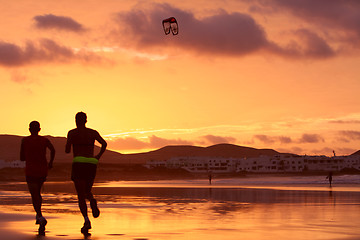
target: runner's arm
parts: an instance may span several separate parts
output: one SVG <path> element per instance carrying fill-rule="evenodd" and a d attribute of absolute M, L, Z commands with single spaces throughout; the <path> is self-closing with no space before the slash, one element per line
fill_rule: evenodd
<path fill-rule="evenodd" d="M 47 146 L 50 150 L 50 160 L 48 166 L 49 170 L 50 169 L 53 167 L 53 163 L 55 156 L 55 149 L 51 142 L 48 140 Z"/>
<path fill-rule="evenodd" d="M 101 148 L 99 153 L 95 156 L 94 157 L 99 160 L 103 153 L 105 152 L 107 145 L 106 141 L 102 138 L 98 132 L 96 132 L 95 139 L 101 144 Z"/>

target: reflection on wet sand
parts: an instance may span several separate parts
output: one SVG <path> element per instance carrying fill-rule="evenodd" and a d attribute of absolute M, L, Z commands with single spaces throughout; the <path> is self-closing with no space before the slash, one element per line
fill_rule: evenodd
<path fill-rule="evenodd" d="M 92 220 L 92 235 L 86 239 L 171 239 L 175 240 L 186 239 L 207 239 L 211 240 L 226 239 L 290 239 L 323 239 L 359 239 L 360 233 L 358 226 L 360 222 L 360 192 L 332 191 L 315 191 L 311 190 L 291 191 L 268 189 L 236 188 L 209 188 L 177 187 L 173 188 L 169 187 L 97 187 L 93 191 L 97 197 L 101 211 L 101 217 Z M 0 217 L 1 221 L 0 234 L 8 239 L 84 239 L 80 232 L 82 220 L 78 210 L 75 192 L 71 189 L 60 184 L 53 184 L 49 183 L 45 186 L 43 211 L 48 220 L 46 238 L 36 236 L 36 228 L 30 198 L 27 193 L 18 186 L 17 191 L 3 190 L 0 194 Z"/>

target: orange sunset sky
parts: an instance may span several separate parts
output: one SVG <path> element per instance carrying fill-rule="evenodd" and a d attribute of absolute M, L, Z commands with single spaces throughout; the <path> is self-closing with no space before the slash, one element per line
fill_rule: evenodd
<path fill-rule="evenodd" d="M 350 154 L 360 149 L 360 1 L 314 0 L 216 0 L 146 1 L 120 0 L 65 0 L 59 1 L 1 0 L 0 44 L 1 116 L 0 134 L 28 135 L 28 123 L 35 119 L 41 123 L 42 135 L 65 136 L 69 130 L 75 127 L 74 116 L 79 110 L 88 114 L 88 127 L 96 129 L 108 142 L 108 148 L 124 153 L 145 151 L 169 145 L 187 145 L 208 146 L 219 143 L 228 143 L 259 148 L 270 148 L 283 152 L 332 155 L 333 150 L 339 155 Z M 165 35 L 161 23 L 162 19 L 175 16 L 179 24 L 178 36 Z"/>

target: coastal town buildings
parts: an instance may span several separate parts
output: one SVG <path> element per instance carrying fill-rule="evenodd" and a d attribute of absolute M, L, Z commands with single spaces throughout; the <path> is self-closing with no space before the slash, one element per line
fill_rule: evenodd
<path fill-rule="evenodd" d="M 296 173 L 308 171 L 320 171 L 333 172 L 350 169 L 360 170 L 360 156 L 356 155 L 344 156 L 335 156 L 331 157 L 323 156 L 314 156 L 287 154 L 278 154 L 280 155 L 268 156 L 262 156 L 250 158 L 237 158 L 215 157 L 201 157 L 197 156 L 181 157 L 175 157 L 165 161 L 149 161 L 144 165 L 148 168 L 162 167 L 172 169 L 183 169 L 193 173 L 237 173 L 241 172 L 264 173 L 280 173 L 284 172 L 289 173 Z"/>
<path fill-rule="evenodd" d="M 154 168 L 181 169 L 194 173 L 239 173 L 243 172 L 256 173 L 289 173 L 312 172 L 335 172 L 345 170 L 355 170 L 360 171 L 360 155 L 338 156 L 334 156 L 330 157 L 326 156 L 317 156 L 286 154 L 279 154 L 271 156 L 263 155 L 258 157 L 246 158 L 220 157 L 192 156 L 173 157 L 165 161 L 154 160 L 148 161 L 144 166 L 150 169 Z M 25 162 L 21 162 L 20 160 L 12 161 L 8 161 L 0 160 L 0 168 L 25 168 Z"/>

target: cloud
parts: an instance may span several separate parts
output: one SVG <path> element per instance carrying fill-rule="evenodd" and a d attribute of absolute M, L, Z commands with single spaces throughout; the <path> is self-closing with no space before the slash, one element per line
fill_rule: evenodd
<path fill-rule="evenodd" d="M 260 49 L 267 45 L 265 33 L 261 27 L 255 21 L 251 16 L 240 13 L 228 13 L 222 10 L 216 15 L 201 19 L 196 19 L 193 14 L 173 7 L 167 4 L 154 4 L 149 8 L 144 8 L 140 10 L 138 7 L 131 11 L 118 13 L 116 19 L 119 25 L 124 27 L 123 31 L 117 34 L 131 36 L 127 41 L 135 41 L 138 47 L 147 48 L 164 46 L 170 44 L 180 47 L 203 52 L 216 53 L 235 55 L 243 55 Z M 174 16 L 178 19 L 180 33 L 176 36 L 165 35 L 162 29 L 161 23 L 165 16 Z"/>
<path fill-rule="evenodd" d="M 328 32 L 336 30 L 342 33 L 345 33 L 345 41 L 355 41 L 358 43 L 360 39 L 360 2 L 355 0 L 345 0 L 341 1 L 333 0 L 315 0 L 317 1 L 309 0 L 259 0 L 257 8 L 252 8 L 262 11 L 267 11 L 271 9 L 276 12 L 282 12 L 287 11 L 301 19 L 310 23 L 313 25 L 321 26 L 323 30 Z"/>
<path fill-rule="evenodd" d="M 268 49 L 270 52 L 284 57 L 298 59 L 308 58 L 317 59 L 323 59 L 333 57 L 337 55 L 337 51 L 332 48 L 327 41 L 316 33 L 306 28 L 301 28 L 303 29 L 298 29 L 291 31 L 291 40 L 288 44 L 284 46 L 280 46 L 274 43 L 269 43 L 269 47 Z"/>
<path fill-rule="evenodd" d="M 276 151 L 283 153 L 288 153 L 299 154 L 303 154 L 305 150 L 297 146 L 293 147 L 287 148 L 276 148 Z"/>
<path fill-rule="evenodd" d="M 330 120 L 329 123 L 336 124 L 360 124 L 360 120 L 355 120 L 355 119 L 353 120 Z"/>
<path fill-rule="evenodd" d="M 298 139 L 293 140 L 291 137 L 283 136 L 278 136 L 258 135 L 254 135 L 254 139 L 266 144 L 270 145 L 271 144 L 275 144 L 279 143 L 282 144 L 301 143 L 315 143 L 324 142 L 325 140 L 318 134 L 307 134 L 305 133 Z"/>
<path fill-rule="evenodd" d="M 153 135 L 146 138 L 136 139 L 138 138 L 130 137 L 124 137 L 114 138 L 107 140 L 110 149 L 123 150 L 132 150 L 147 149 L 160 148 L 169 145 L 192 145 L 195 143 L 190 141 L 181 139 L 180 138 L 176 139 L 169 139 L 158 137 L 154 135 Z"/>
<path fill-rule="evenodd" d="M 333 153 L 334 149 L 327 147 L 325 147 L 321 149 L 313 149 L 311 150 L 311 154 L 324 155 L 324 153 L 328 153 L 328 155 L 333 155 Z"/>
<path fill-rule="evenodd" d="M 165 51 L 166 47 L 171 46 L 172 50 L 177 49 L 184 49 L 203 54 L 211 54 L 233 56 L 241 56 L 264 50 L 265 51 L 285 57 L 295 57 L 300 58 L 304 57 L 317 58 L 322 58 L 331 57 L 335 55 L 334 51 L 323 38 L 307 29 L 294 30 L 293 35 L 300 39 L 301 44 L 289 44 L 285 47 L 281 47 L 275 42 L 269 40 L 264 29 L 251 15 L 238 12 L 234 12 L 230 13 L 223 10 L 219 10 L 213 15 L 202 18 L 198 18 L 191 12 L 172 7 L 168 4 L 163 4 L 155 3 L 151 5 L 141 5 L 127 12 L 121 12 L 117 14 L 115 18 L 118 28 L 112 32 L 112 37 L 126 45 L 136 48 L 140 51 Z M 164 16 L 176 16 L 179 26 L 179 35 L 173 36 L 164 34 L 161 25 Z"/>
<path fill-rule="evenodd" d="M 210 135 L 201 136 L 200 139 L 205 139 L 205 141 L 198 141 L 196 140 L 192 141 L 184 139 L 178 138 L 165 138 L 159 137 L 155 135 L 144 137 L 139 138 L 131 137 L 125 137 L 111 136 L 107 139 L 108 145 L 110 149 L 123 150 L 128 150 L 151 149 L 155 149 L 170 145 L 208 145 L 208 144 L 212 145 L 222 143 L 227 143 L 234 142 L 237 140 L 232 137 L 225 137 Z"/>
<path fill-rule="evenodd" d="M 201 137 L 204 139 L 211 144 L 230 143 L 232 143 L 236 141 L 236 139 L 232 137 L 226 137 L 211 135 L 206 135 Z"/>
<path fill-rule="evenodd" d="M 316 58 L 324 58 L 331 57 L 335 55 L 335 51 L 330 47 L 326 41 L 317 34 L 307 29 L 300 29 L 296 31 L 296 34 L 301 38 L 303 43 L 305 44 L 306 48 L 302 50 L 302 51 L 304 55 Z"/>
<path fill-rule="evenodd" d="M 300 143 L 315 143 L 324 142 L 324 139 L 318 134 L 303 134 L 299 140 Z"/>
<path fill-rule="evenodd" d="M 97 60 L 100 58 L 91 53 L 83 52 L 77 52 L 72 49 L 65 46 L 60 45 L 54 41 L 49 39 L 41 39 L 40 41 L 34 42 L 28 41 L 24 47 L 21 47 L 15 44 L 0 41 L 0 65 L 7 67 L 18 67 L 41 62 L 45 63 L 58 62 L 62 63 L 69 62 L 74 60 L 78 60 L 86 62 Z"/>
<path fill-rule="evenodd" d="M 108 140 L 107 141 L 108 145 L 110 149 L 124 150 L 128 150 L 130 149 L 135 150 L 140 149 L 144 149 L 148 148 L 148 143 L 137 139 L 132 137 L 127 137 L 123 138 L 119 138 Z"/>
<path fill-rule="evenodd" d="M 254 137 L 255 139 L 260 141 L 266 144 L 273 144 L 275 141 L 273 137 L 270 137 L 266 135 L 255 135 Z"/>
<path fill-rule="evenodd" d="M 12 70 L 11 76 L 11 80 L 18 83 L 22 83 L 28 81 L 29 79 L 27 73 L 23 71 L 19 71 L 15 70 L 13 72 Z"/>
<path fill-rule="evenodd" d="M 84 27 L 79 23 L 72 19 L 73 18 L 62 16 L 58 16 L 51 14 L 48 14 L 44 15 L 39 15 L 34 17 L 35 22 L 35 26 L 40 29 L 50 29 L 63 30 L 75 32 L 81 32 L 85 31 Z"/>
<path fill-rule="evenodd" d="M 273 144 L 277 142 L 282 143 L 280 144 L 285 144 L 292 143 L 292 139 L 290 137 L 284 136 L 273 136 L 263 135 L 259 134 L 261 135 L 254 135 L 254 139 L 262 142 L 266 144 Z"/>
<path fill-rule="evenodd" d="M 292 143 L 292 139 L 289 137 L 283 136 L 279 136 L 278 138 L 281 144 L 282 143 Z"/>
<path fill-rule="evenodd" d="M 175 139 L 167 139 L 158 137 L 154 135 L 153 135 L 149 137 L 149 146 L 152 148 L 158 148 L 163 147 L 169 145 L 192 145 L 193 143 L 193 142 L 185 140 L 179 139 L 181 138 Z"/>
<path fill-rule="evenodd" d="M 360 140 L 360 131 L 353 131 L 348 130 L 344 131 L 339 131 L 340 136 L 343 138 L 351 140 Z"/>

